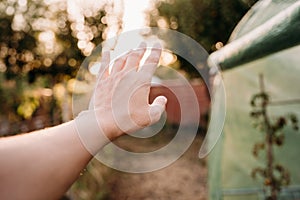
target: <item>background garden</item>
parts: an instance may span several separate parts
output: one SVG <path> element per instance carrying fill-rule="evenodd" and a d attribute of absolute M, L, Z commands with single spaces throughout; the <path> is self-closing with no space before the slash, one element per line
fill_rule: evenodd
<path fill-rule="evenodd" d="M 284 3 L 273 2 L 267 10 L 240 25 L 233 36 L 233 30 L 247 12 L 257 2 L 253 0 L 168 0 L 142 1 L 118 0 L 89 1 L 27 0 L 0 1 L 0 101 L 1 105 L 0 120 L 0 137 L 23 133 L 63 123 L 73 118 L 71 101 L 74 90 L 76 74 L 84 59 L 92 53 L 93 49 L 103 41 L 129 30 L 146 26 L 154 26 L 176 30 L 191 37 L 204 47 L 209 54 L 221 49 L 228 43 L 230 36 L 232 41 L 237 39 L 296 1 L 288 1 Z M 300 179 L 297 164 L 299 164 L 297 142 L 300 137 L 296 134 L 299 109 L 297 102 L 300 96 L 298 76 L 299 72 L 298 46 L 267 58 L 254 61 L 224 73 L 227 98 L 227 116 L 223 135 L 209 159 L 199 160 L 197 155 L 208 125 L 202 123 L 195 141 L 186 153 L 176 162 L 167 168 L 154 172 L 143 174 L 127 174 L 110 169 L 98 162 L 93 160 L 64 198 L 68 199 L 203 199 L 242 198 L 237 195 L 246 195 L 251 199 L 264 198 L 268 195 L 267 176 L 261 171 L 267 159 L 260 153 L 257 159 L 252 151 L 254 145 L 258 149 L 265 149 L 259 142 L 265 136 L 253 137 L 258 131 L 251 124 L 253 120 L 249 116 L 252 111 L 251 98 L 256 95 L 265 92 L 277 101 L 294 100 L 291 105 L 277 107 L 271 110 L 271 121 L 278 122 L 276 117 L 284 116 L 285 123 L 279 128 L 285 134 L 286 140 L 277 139 L 277 143 L 282 143 L 283 151 L 276 147 L 275 153 L 279 151 L 279 158 L 283 158 L 284 168 L 279 168 L 279 174 L 286 169 L 289 173 L 289 181 L 282 185 L 297 185 Z M 143 142 L 137 142 L 125 137 L 118 142 L 135 151 L 142 147 L 159 147 L 171 140 L 176 132 L 176 124 L 169 124 L 162 130 L 165 133 Z M 191 81 L 199 77 L 196 71 L 186 60 L 179 58 L 169 66 L 177 70 Z M 259 73 L 264 75 L 264 92 L 259 84 Z M 292 188 L 295 199 L 299 197 L 299 191 L 296 186 Z M 256 179 L 251 178 L 251 172 L 256 170 L 258 174 Z M 208 107 L 205 117 L 210 115 Z M 136 18 L 129 17 L 136 14 Z M 286 199 L 293 199 L 287 195 Z"/>

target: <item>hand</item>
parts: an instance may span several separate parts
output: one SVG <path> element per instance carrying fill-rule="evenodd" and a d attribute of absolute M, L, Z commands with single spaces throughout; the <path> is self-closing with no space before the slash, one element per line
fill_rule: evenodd
<path fill-rule="evenodd" d="M 150 54 L 142 66 L 139 66 L 146 50 L 146 46 L 144 42 L 138 48 L 120 57 L 114 61 L 110 73 L 109 72 L 110 58 L 108 52 L 103 53 L 102 63 L 97 82 L 90 104 L 88 112 L 94 114 L 87 118 L 89 124 L 92 120 L 91 117 L 96 117 L 98 129 L 94 128 L 95 124 L 85 127 L 89 129 L 100 130 L 110 141 L 120 136 L 125 133 L 131 133 L 158 121 L 165 108 L 165 106 L 167 99 L 162 96 L 157 97 L 152 104 L 149 104 L 149 95 L 152 77 L 158 64 L 161 53 L 161 48 L 159 45 L 155 45 L 151 50 Z M 92 137 L 87 140 L 93 140 L 96 138 Z M 79 133 L 81 138 L 87 136 L 82 136 L 83 134 Z"/>

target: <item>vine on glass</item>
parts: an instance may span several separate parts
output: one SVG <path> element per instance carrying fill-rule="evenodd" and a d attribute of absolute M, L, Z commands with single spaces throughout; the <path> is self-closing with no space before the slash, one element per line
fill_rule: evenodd
<path fill-rule="evenodd" d="M 269 94 L 265 91 L 264 84 L 263 75 L 260 75 L 260 93 L 253 95 L 250 103 L 253 109 L 249 115 L 254 119 L 254 126 L 261 132 L 265 134 L 264 140 L 260 142 L 255 143 L 252 152 L 255 157 L 258 158 L 259 152 L 264 151 L 266 158 L 266 162 L 264 167 L 257 167 L 252 170 L 251 177 L 256 178 L 258 174 L 263 178 L 267 200 L 277 200 L 280 191 L 282 187 L 290 184 L 290 175 L 289 171 L 285 167 L 280 164 L 275 162 L 274 147 L 284 145 L 284 141 L 285 137 L 284 127 L 290 125 L 295 131 L 299 131 L 298 119 L 296 115 L 292 113 L 289 113 L 282 116 L 271 116 L 268 111 L 269 106 L 289 104 L 295 103 L 299 103 L 299 100 L 289 100 L 277 102 L 272 102 Z"/>

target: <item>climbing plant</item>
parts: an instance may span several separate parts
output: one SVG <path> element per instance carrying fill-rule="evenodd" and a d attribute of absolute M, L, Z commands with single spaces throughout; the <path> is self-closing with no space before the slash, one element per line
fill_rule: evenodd
<path fill-rule="evenodd" d="M 257 175 L 262 177 L 264 181 L 264 186 L 266 186 L 266 199 L 271 200 L 276 200 L 282 187 L 290 184 L 291 176 L 287 168 L 280 164 L 275 161 L 274 146 L 284 146 L 285 133 L 284 128 L 289 125 L 296 131 L 299 130 L 298 119 L 296 115 L 292 113 L 288 113 L 284 115 L 280 116 L 271 116 L 268 111 L 268 107 L 272 105 L 281 105 L 293 103 L 297 101 L 290 101 L 272 102 L 269 94 L 265 91 L 264 84 L 263 75 L 260 75 L 260 92 L 254 95 L 253 96 L 250 103 L 253 109 L 250 114 L 253 119 L 255 120 L 254 125 L 258 130 L 264 134 L 264 140 L 260 142 L 254 144 L 252 153 L 254 157 L 258 158 L 259 152 L 264 151 L 266 160 L 264 167 L 257 167 L 252 170 L 251 176 L 256 179 Z"/>

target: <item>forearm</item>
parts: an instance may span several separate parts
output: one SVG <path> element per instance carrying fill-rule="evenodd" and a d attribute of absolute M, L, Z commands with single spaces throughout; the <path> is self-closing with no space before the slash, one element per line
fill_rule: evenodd
<path fill-rule="evenodd" d="M 20 135 L 15 137 L 0 139 L 0 199 L 28 199 L 32 200 L 37 199 L 58 199 L 69 187 L 77 178 L 81 170 L 85 167 L 92 157 L 92 156 L 85 148 L 80 141 L 74 121 L 41 131 L 37 131 L 29 134 Z"/>
<path fill-rule="evenodd" d="M 113 65 L 111 73 L 109 73 L 109 54 L 104 54 L 100 65 L 104 67 L 104 72 L 100 74 L 88 109 L 80 113 L 73 121 L 51 128 L 27 134 L 0 139 L 0 199 L 29 200 L 34 200 L 47 199 L 51 200 L 58 199 L 78 177 L 81 171 L 98 151 L 107 143 L 126 133 L 131 133 L 145 126 L 149 125 L 158 121 L 165 108 L 167 99 L 161 96 L 156 98 L 150 105 L 148 101 L 149 97 L 151 79 L 159 61 L 161 50 L 159 45 L 154 46 L 150 54 L 142 66 L 139 67 L 140 62 L 146 50 L 145 44 L 141 44 L 139 49 L 137 49 L 116 60 Z"/>

